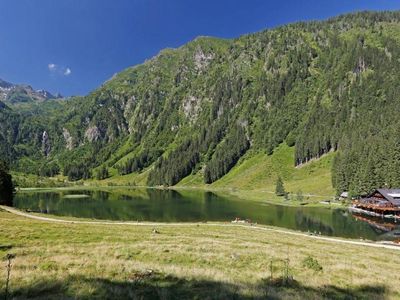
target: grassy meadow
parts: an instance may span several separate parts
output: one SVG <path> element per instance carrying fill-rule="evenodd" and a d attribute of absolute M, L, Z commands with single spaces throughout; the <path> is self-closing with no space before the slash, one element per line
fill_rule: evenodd
<path fill-rule="evenodd" d="M 0 210 L 0 257 L 4 258 L 9 253 L 17 255 L 13 261 L 9 289 L 11 299 L 175 299 L 393 299 L 399 299 L 400 293 L 398 266 L 400 262 L 399 251 L 338 243 L 270 231 L 262 231 L 241 227 L 208 226 L 204 224 L 191 224 L 164 226 L 157 226 L 153 232 L 154 226 L 146 226 L 91 224 L 61 224 L 29 219 Z M 2 260 L 0 275 L 0 299 L 5 297 L 6 261 Z"/>

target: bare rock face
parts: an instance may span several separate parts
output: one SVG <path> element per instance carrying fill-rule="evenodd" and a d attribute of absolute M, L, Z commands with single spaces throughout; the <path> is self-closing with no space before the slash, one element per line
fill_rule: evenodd
<path fill-rule="evenodd" d="M 194 62 L 197 70 L 200 71 L 205 69 L 209 64 L 212 59 L 214 59 L 214 56 L 216 56 L 212 53 L 205 54 L 201 48 L 198 48 L 194 56 Z"/>
<path fill-rule="evenodd" d="M 136 101 L 137 103 L 135 96 L 133 95 L 127 100 L 123 108 L 124 113 L 124 117 L 127 119 L 129 115 L 130 114 L 132 113 L 132 109 L 134 108 Z"/>
<path fill-rule="evenodd" d="M 101 133 L 98 127 L 96 126 L 91 126 L 86 130 L 85 135 L 84 135 L 86 139 L 90 142 L 98 141 L 100 138 L 101 137 Z"/>
<path fill-rule="evenodd" d="M 51 147 L 48 133 L 45 130 L 42 135 L 42 153 L 47 157 L 49 154 L 51 150 Z"/>
<path fill-rule="evenodd" d="M 218 109 L 217 114 L 218 118 L 222 116 L 224 113 L 224 108 L 222 104 L 221 104 Z"/>
<path fill-rule="evenodd" d="M 200 99 L 197 98 L 193 96 L 189 96 L 185 98 L 182 105 L 183 107 L 183 111 L 186 117 L 190 119 L 190 121 L 194 121 L 197 117 L 199 113 L 200 109 Z"/>
<path fill-rule="evenodd" d="M 359 74 L 365 72 L 367 68 L 364 58 L 365 57 L 359 57 L 357 65 L 354 71 L 354 73 Z"/>
<path fill-rule="evenodd" d="M 65 128 L 63 128 L 63 136 L 65 140 L 66 144 L 66 149 L 71 150 L 72 150 L 74 146 L 73 145 L 73 139 L 71 135 L 67 129 Z"/>

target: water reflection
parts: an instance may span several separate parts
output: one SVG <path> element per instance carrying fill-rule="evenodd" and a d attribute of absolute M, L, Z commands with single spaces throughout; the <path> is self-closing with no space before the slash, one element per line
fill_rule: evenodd
<path fill-rule="evenodd" d="M 116 220 L 178 222 L 189 222 L 216 221 L 229 222 L 237 218 L 248 219 L 256 223 L 277 226 L 297 230 L 319 233 L 325 235 L 376 240 L 382 239 L 382 235 L 389 233 L 378 230 L 368 222 L 355 218 L 344 209 L 338 209 L 307 207 L 292 207 L 268 204 L 260 202 L 244 201 L 229 195 L 198 191 L 182 191 L 151 189 L 122 189 L 100 190 L 40 192 L 23 192 L 17 194 L 14 201 L 16 207 L 23 209 L 62 216 L 69 216 L 86 218 Z"/>
<path fill-rule="evenodd" d="M 366 223 L 376 232 L 378 240 L 385 240 L 400 241 L 400 224 L 394 221 L 392 222 L 383 218 L 372 217 L 368 216 L 360 215 L 362 214 L 353 213 L 353 217 L 357 220 Z"/>
<path fill-rule="evenodd" d="M 0 190 L 0 205 L 13 206 L 13 193 L 11 193 L 5 192 Z"/>

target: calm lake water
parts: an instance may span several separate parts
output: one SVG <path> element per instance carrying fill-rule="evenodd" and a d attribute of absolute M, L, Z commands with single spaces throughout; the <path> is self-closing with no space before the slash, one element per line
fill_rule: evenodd
<path fill-rule="evenodd" d="M 396 237 L 400 229 L 396 224 L 386 224 L 378 220 L 363 220 L 344 209 L 305 207 L 292 207 L 242 200 L 230 195 L 224 195 L 201 191 L 182 191 L 147 189 L 112 189 L 104 191 L 94 190 L 80 190 L 21 192 L 17 194 L 14 200 L 14 206 L 18 208 L 55 215 L 110 220 L 137 221 L 186 222 L 197 221 L 217 221 L 230 222 L 237 217 L 261 224 L 270 225 L 297 230 L 315 232 L 323 235 L 354 238 L 361 238 L 373 240 L 390 240 Z"/>

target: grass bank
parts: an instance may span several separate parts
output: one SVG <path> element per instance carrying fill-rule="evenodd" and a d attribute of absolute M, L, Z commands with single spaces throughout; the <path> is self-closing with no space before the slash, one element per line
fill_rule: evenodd
<path fill-rule="evenodd" d="M 280 298 L 303 299 L 361 298 L 368 299 L 395 299 L 400 297 L 400 276 L 397 271 L 400 258 L 397 250 L 372 248 L 359 245 L 341 244 L 271 231 L 252 231 L 241 227 L 205 226 L 201 224 L 182 226 L 176 225 L 156 227 L 157 233 L 153 233 L 154 225 L 140 226 L 93 224 L 58 224 L 29 219 L 0 210 L 0 256 L 4 257 L 8 253 L 16 254 L 11 275 L 10 288 L 11 296 L 18 299 L 31 298 L 82 298 L 99 298 L 138 299 L 142 298 L 171 299 L 193 298 L 226 299 L 236 298 L 245 299 Z M 0 297 L 4 297 L 5 267 L 0 272 Z M 281 278 L 294 278 L 286 283 Z"/>
<path fill-rule="evenodd" d="M 216 191 L 221 190 L 227 190 L 241 198 L 255 200 L 260 200 L 288 205 L 298 205 L 302 202 L 317 203 L 322 200 L 333 200 L 335 193 L 331 181 L 331 167 L 334 153 L 330 153 L 318 159 L 298 167 L 294 167 L 294 147 L 289 147 L 285 144 L 281 144 L 272 155 L 267 155 L 263 153 L 249 153 L 241 159 L 237 165 L 227 174 L 219 180 L 210 185 L 204 185 L 201 173 L 191 175 L 182 180 L 177 186 L 178 188 L 193 187 L 204 188 Z M 275 190 L 276 182 L 278 175 L 283 179 L 285 188 L 289 195 L 290 201 L 286 201 L 283 197 L 279 197 L 275 195 Z"/>

